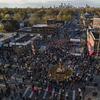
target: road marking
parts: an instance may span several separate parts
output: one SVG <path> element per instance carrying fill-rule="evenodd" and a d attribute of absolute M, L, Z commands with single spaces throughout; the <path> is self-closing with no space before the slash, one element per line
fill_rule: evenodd
<path fill-rule="evenodd" d="M 23 97 L 24 97 L 30 88 L 30 86 L 28 86 L 25 91 L 23 95 Z"/>
<path fill-rule="evenodd" d="M 52 98 L 53 98 L 55 91 L 55 89 L 53 89 L 52 94 Z"/>
<path fill-rule="evenodd" d="M 29 96 L 29 98 L 32 98 L 33 94 L 33 90 Z"/>
<path fill-rule="evenodd" d="M 43 99 L 45 99 L 47 94 L 48 88 L 49 87 L 47 87 L 43 96 Z"/>
<path fill-rule="evenodd" d="M 66 97 L 68 97 L 68 92 L 66 90 L 65 96 L 65 100 L 67 100 Z"/>
<path fill-rule="evenodd" d="M 58 98 L 58 100 L 60 100 L 61 94 L 61 90 L 60 88 L 58 95 L 59 93 Z"/>
<path fill-rule="evenodd" d="M 75 90 L 73 90 L 73 93 L 72 100 L 75 100 Z"/>

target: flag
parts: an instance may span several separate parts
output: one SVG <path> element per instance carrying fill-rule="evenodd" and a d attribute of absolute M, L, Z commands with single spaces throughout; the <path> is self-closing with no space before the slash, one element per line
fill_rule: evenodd
<path fill-rule="evenodd" d="M 93 54 L 94 50 L 94 41 L 92 36 L 91 33 L 87 33 L 87 41 L 88 51 L 90 56 Z"/>

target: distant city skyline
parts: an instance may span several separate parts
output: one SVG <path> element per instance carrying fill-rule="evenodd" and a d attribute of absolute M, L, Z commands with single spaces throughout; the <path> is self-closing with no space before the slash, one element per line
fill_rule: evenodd
<path fill-rule="evenodd" d="M 100 0 L 0 0 L 0 6 L 1 8 L 6 7 L 11 7 L 9 8 L 18 7 L 22 7 L 20 8 L 27 7 L 33 7 L 33 8 L 38 7 L 42 7 L 42 6 L 46 7 L 55 6 L 53 5 L 58 6 L 59 6 L 61 2 L 62 3 L 66 3 L 66 5 L 70 3 L 72 5 L 76 7 L 82 7 L 86 6 L 87 3 L 89 6 L 96 7 L 100 7 Z"/>

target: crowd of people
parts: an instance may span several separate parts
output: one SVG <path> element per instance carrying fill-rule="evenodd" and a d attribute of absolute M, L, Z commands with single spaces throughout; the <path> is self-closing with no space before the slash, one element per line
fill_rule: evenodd
<path fill-rule="evenodd" d="M 93 80 L 95 74 L 99 74 L 100 72 L 100 62 L 96 60 L 94 60 L 86 54 L 79 56 L 72 55 L 70 52 L 77 51 L 76 46 L 77 44 L 76 42 L 75 47 L 69 43 L 69 37 L 74 38 L 78 36 L 80 39 L 82 32 L 80 32 L 80 25 L 76 23 L 79 23 L 79 17 L 78 20 L 73 19 L 72 21 L 65 24 L 61 29 L 59 27 L 59 36 L 55 34 L 56 35 L 50 36 L 49 35 L 48 40 L 44 39 L 43 41 L 42 37 L 38 39 L 34 40 L 34 44 L 37 46 L 36 50 L 32 50 L 29 48 L 32 48 L 27 46 L 25 47 L 21 45 L 22 46 L 20 46 L 0 48 L 0 79 L 2 74 L 3 78 L 3 81 L 0 81 L 1 84 L 2 82 L 4 86 L 0 86 L 0 100 L 1 100 L 6 97 L 6 100 L 29 100 L 27 99 L 35 100 L 80 100 L 84 97 L 85 87 L 90 84 Z M 73 70 L 73 74 L 69 78 L 62 81 L 52 79 L 49 74 L 48 71 L 60 63 L 63 64 L 65 68 Z M 41 52 L 40 47 L 46 45 L 46 49 L 45 47 Z M 71 92 L 74 94 L 73 99 L 70 97 L 72 97 Z M 28 91 L 29 91 L 29 96 L 26 96 Z M 80 45 L 77 47 L 79 50 L 80 46 Z M 33 45 L 32 49 L 35 49 Z M 76 31 L 77 29 L 78 27 L 78 31 Z M 75 91 L 77 91 L 76 95 Z M 70 34 L 65 34 L 68 33 Z M 68 37 L 66 36 L 69 35 Z"/>
<path fill-rule="evenodd" d="M 16 95 L 16 94 L 20 96 L 20 98 L 25 99 L 23 96 L 23 87 L 24 89 L 27 85 L 31 85 L 31 88 L 34 94 L 35 92 L 37 98 L 40 92 L 45 90 L 50 92 L 49 95 L 51 94 L 52 95 L 54 89 L 57 92 L 55 93 L 60 93 L 60 91 L 67 91 L 65 90 L 69 88 L 71 89 L 82 88 L 80 89 L 85 90 L 85 85 L 89 84 L 93 79 L 93 75 L 97 72 L 96 69 L 96 64 L 98 63 L 92 60 L 87 56 L 76 56 L 78 57 L 68 54 L 70 53 L 65 53 L 68 51 L 68 47 L 60 47 L 62 48 L 55 47 L 51 47 L 49 48 L 43 52 L 36 52 L 35 55 L 33 55 L 31 50 L 29 53 L 25 52 L 21 54 L 23 55 L 17 56 L 16 54 L 12 53 L 11 54 L 9 57 L 8 61 L 10 65 L 8 66 L 12 66 L 12 69 L 9 69 L 5 74 L 7 74 L 4 76 L 8 76 L 9 74 L 9 78 L 5 77 L 6 81 L 7 85 L 6 86 L 5 93 L 3 89 L 1 89 L 0 94 L 1 94 L 1 98 L 5 96 L 11 96 L 12 99 L 10 100 L 14 100 L 14 97 L 16 96 L 12 96 L 12 94 Z M 49 78 L 48 71 L 55 65 L 59 63 L 59 62 L 65 64 L 63 65 L 67 68 L 72 68 L 74 71 L 73 75 L 67 80 L 60 81 L 58 80 L 53 80 Z M 13 85 L 8 83 L 7 82 L 9 79 L 10 81 L 12 77 L 15 73 L 21 77 L 23 81 L 17 84 L 17 81 L 15 77 L 15 81 L 16 80 L 14 84 Z M 43 98 L 47 97 L 46 96 L 45 91 L 44 94 Z M 11 74 L 11 71 L 8 71 L 11 70 L 13 70 L 14 73 Z M 14 64 L 17 67 L 13 67 Z M 7 57 L 3 58 L 4 59 Z M 29 82 L 26 81 L 28 80 Z M 13 88 L 10 87 L 12 86 Z"/>

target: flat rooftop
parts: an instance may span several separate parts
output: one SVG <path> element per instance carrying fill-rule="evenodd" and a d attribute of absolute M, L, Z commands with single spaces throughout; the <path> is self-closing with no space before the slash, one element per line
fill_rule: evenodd
<path fill-rule="evenodd" d="M 34 36 L 28 35 L 26 35 L 22 37 L 15 41 L 16 42 L 20 43 L 24 43 L 32 39 Z"/>
<path fill-rule="evenodd" d="M 51 28 L 56 27 L 57 27 L 57 25 L 53 25 L 43 24 L 38 24 L 34 25 L 31 27 L 35 28 L 39 27 L 37 28 L 49 27 L 53 27 Z"/>
<path fill-rule="evenodd" d="M 37 25 L 33 25 L 33 27 L 48 27 L 48 25 L 46 24 L 35 24 Z"/>
<path fill-rule="evenodd" d="M 3 42 L 11 38 L 17 34 L 15 33 L 0 33 L 0 42 Z"/>
<path fill-rule="evenodd" d="M 30 27 L 26 27 L 22 28 L 16 31 L 18 31 L 21 32 L 19 31 L 24 32 L 32 32 L 32 28 Z"/>
<path fill-rule="evenodd" d="M 16 38 L 14 42 L 10 42 L 10 45 L 13 46 L 25 46 L 31 43 L 31 41 L 35 38 L 37 37 L 35 35 L 25 34 L 26 35 L 22 35 L 18 38 Z"/>

